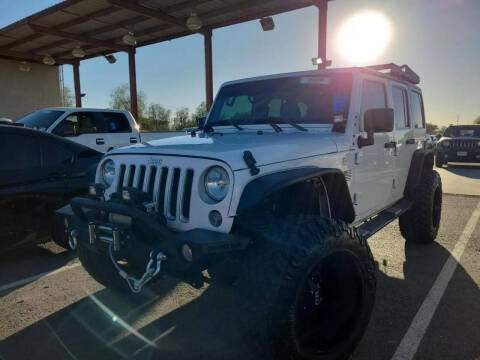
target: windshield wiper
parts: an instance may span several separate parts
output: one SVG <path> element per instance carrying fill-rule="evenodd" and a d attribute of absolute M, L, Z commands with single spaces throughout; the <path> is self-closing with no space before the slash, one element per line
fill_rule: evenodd
<path fill-rule="evenodd" d="M 283 131 L 281 127 L 276 124 L 275 122 L 271 121 L 268 122 L 268 123 L 275 131 L 276 132 L 278 133 Z"/>
<path fill-rule="evenodd" d="M 303 127 L 304 126 L 299 125 L 288 119 L 283 119 L 283 118 L 274 122 L 270 122 L 270 124 L 275 123 L 282 123 L 290 125 L 300 131 L 307 131 L 309 130 Z"/>
<path fill-rule="evenodd" d="M 238 130 L 240 131 L 245 130 L 237 124 L 231 120 L 227 119 L 221 121 L 212 123 L 211 126 L 228 125 L 230 125 L 234 127 Z"/>

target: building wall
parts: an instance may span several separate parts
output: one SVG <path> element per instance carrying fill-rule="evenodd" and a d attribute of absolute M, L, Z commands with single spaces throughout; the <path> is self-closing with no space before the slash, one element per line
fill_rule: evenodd
<path fill-rule="evenodd" d="M 19 62 L 10 60 L 0 59 L 0 117 L 5 117 L 14 120 L 36 109 L 54 106 L 62 106 L 61 97 L 59 75 L 59 70 L 58 66 L 50 66 L 39 64 L 29 63 L 31 70 L 28 72 L 23 72 L 19 70 Z"/>

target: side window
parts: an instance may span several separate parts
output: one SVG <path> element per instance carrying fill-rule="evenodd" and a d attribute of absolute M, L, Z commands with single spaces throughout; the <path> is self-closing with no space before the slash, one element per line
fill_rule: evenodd
<path fill-rule="evenodd" d="M 425 126 L 424 114 L 422 96 L 417 92 L 413 91 L 412 93 L 411 91 L 411 113 L 412 123 L 415 129 L 416 128 L 424 128 Z"/>
<path fill-rule="evenodd" d="M 81 112 L 77 113 L 73 113 L 69 115 L 63 120 L 57 126 L 53 132 L 54 134 L 62 136 L 76 136 L 84 134 L 97 133 L 107 133 L 107 128 L 105 122 L 103 118 L 95 116 L 95 113 L 91 112 Z"/>
<path fill-rule="evenodd" d="M 386 96 L 385 87 L 383 83 L 375 81 L 366 80 L 363 84 L 362 106 L 363 112 L 369 109 L 380 108 L 386 108 L 387 103 L 386 102 Z"/>
<path fill-rule="evenodd" d="M 77 135 L 78 125 L 77 115 L 69 115 L 58 124 L 52 132 L 54 134 L 60 136 L 66 137 L 75 136 Z"/>
<path fill-rule="evenodd" d="M 31 136 L 27 136 L 12 134 L 4 134 L 0 136 L 0 152 L 2 159 L 0 162 L 0 170 L 22 170 L 40 167 L 40 150 L 37 137 Z"/>
<path fill-rule="evenodd" d="M 46 141 L 42 143 L 43 165 L 49 167 L 54 167 L 62 164 L 66 164 L 70 162 L 72 154 L 71 150 L 68 149 L 67 146 L 50 141 Z"/>
<path fill-rule="evenodd" d="M 408 108 L 407 91 L 402 88 L 394 86 L 392 89 L 393 98 L 394 106 L 394 115 L 396 127 L 398 129 L 403 129 L 411 127 L 409 123 Z"/>
<path fill-rule="evenodd" d="M 107 129 L 109 133 L 126 132 L 131 132 L 132 130 L 129 122 L 125 115 L 121 113 L 104 112 L 98 114 L 99 117 L 103 117 L 103 120 L 106 125 Z"/>

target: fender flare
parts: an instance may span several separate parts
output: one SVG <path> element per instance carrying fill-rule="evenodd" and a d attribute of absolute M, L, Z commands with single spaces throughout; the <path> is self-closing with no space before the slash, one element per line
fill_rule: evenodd
<path fill-rule="evenodd" d="M 355 219 L 355 212 L 346 181 L 343 172 L 338 169 L 332 168 L 304 167 L 302 168 L 290 169 L 264 175 L 256 178 L 247 184 L 243 190 L 237 209 L 237 215 L 244 214 L 254 207 L 264 199 L 273 194 L 292 185 L 311 179 L 322 177 L 325 181 L 331 204 L 340 204 L 337 211 L 336 217 L 350 223 Z"/>
<path fill-rule="evenodd" d="M 418 149 L 413 154 L 410 166 L 406 184 L 404 194 L 406 197 L 410 197 L 414 196 L 417 186 L 420 184 L 422 176 L 424 170 L 433 170 L 434 158 L 434 151 L 431 149 Z"/>

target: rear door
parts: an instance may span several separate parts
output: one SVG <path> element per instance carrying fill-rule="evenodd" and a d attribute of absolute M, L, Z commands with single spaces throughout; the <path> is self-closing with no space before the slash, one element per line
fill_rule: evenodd
<path fill-rule="evenodd" d="M 394 200 L 398 200 L 403 197 L 403 194 L 413 153 L 416 149 L 416 145 L 414 137 L 414 132 L 411 127 L 410 104 L 408 93 L 408 87 L 400 83 L 392 82 L 391 93 L 394 112 L 395 127 L 394 134 L 396 145 L 394 164 L 395 169 L 394 182 L 392 193 Z"/>
<path fill-rule="evenodd" d="M 124 113 L 114 112 L 100 112 L 96 115 L 104 122 L 107 129 L 107 133 L 105 137 L 107 141 L 108 145 L 108 151 L 112 148 L 116 148 L 129 145 L 135 143 L 139 142 L 138 135 L 137 133 L 133 133 L 133 130 L 128 119 Z"/>

